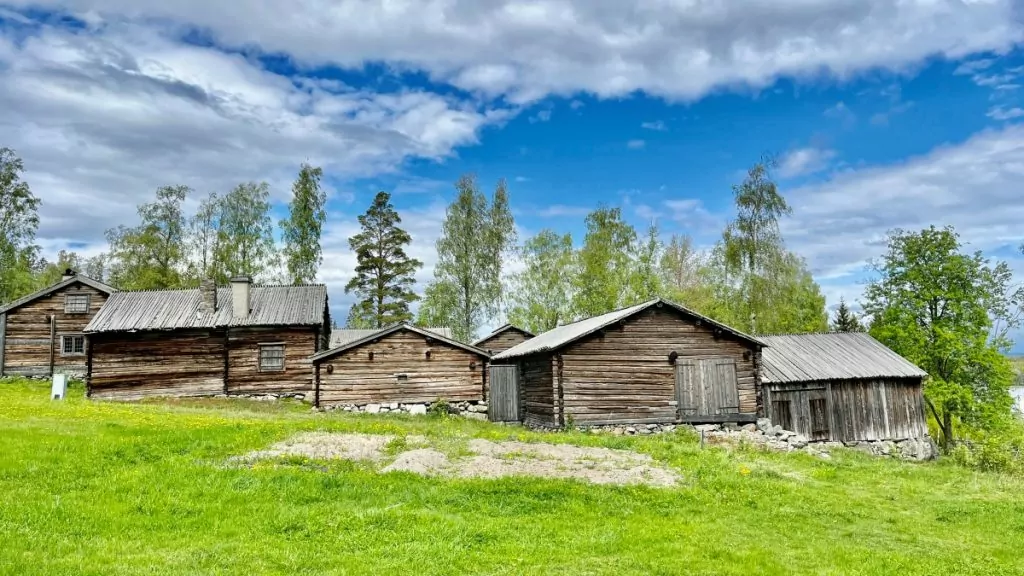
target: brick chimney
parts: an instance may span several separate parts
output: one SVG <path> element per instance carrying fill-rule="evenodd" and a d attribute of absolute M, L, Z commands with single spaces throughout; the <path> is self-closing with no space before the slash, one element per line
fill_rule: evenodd
<path fill-rule="evenodd" d="M 217 288 L 214 279 L 203 279 L 200 284 L 200 297 L 199 312 L 202 314 L 215 314 L 217 306 Z"/>
<path fill-rule="evenodd" d="M 67 268 L 63 273 L 61 280 L 64 281 L 68 280 L 76 276 L 77 272 L 70 268 Z"/>
<path fill-rule="evenodd" d="M 239 276 L 231 279 L 232 301 L 232 316 L 236 319 L 244 319 L 249 315 L 250 309 L 251 278 L 247 276 Z"/>

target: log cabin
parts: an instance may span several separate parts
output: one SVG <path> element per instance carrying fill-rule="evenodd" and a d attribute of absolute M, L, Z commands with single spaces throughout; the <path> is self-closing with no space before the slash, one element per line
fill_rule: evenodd
<path fill-rule="evenodd" d="M 690 422 L 748 422 L 756 420 L 760 407 L 759 401 L 761 341 L 670 301 L 659 299 L 558 327 L 492 357 L 490 419 L 501 421 L 522 421 L 532 426 L 597 425 Z"/>
<path fill-rule="evenodd" d="M 109 285 L 67 269 L 59 282 L 0 307 L 0 375 L 45 376 L 61 373 L 76 377 L 85 376 L 88 342 L 83 330 L 98 312 L 115 289 Z"/>
<path fill-rule="evenodd" d="M 249 277 L 232 278 L 230 287 L 216 287 L 212 281 L 204 281 L 198 289 L 116 292 L 85 329 L 91 343 L 87 357 L 87 391 L 91 398 L 133 400 L 149 396 L 209 396 L 213 395 L 308 394 L 313 388 L 310 356 L 326 348 L 330 325 L 326 287 L 321 285 L 277 286 L 253 286 Z"/>
<path fill-rule="evenodd" d="M 362 339 L 380 332 L 384 328 L 368 329 L 334 328 L 331 332 L 329 348 L 333 349 L 353 341 Z M 446 327 L 425 327 L 424 330 L 437 334 L 449 339 L 453 339 L 451 329 Z"/>
<path fill-rule="evenodd" d="M 927 373 L 865 333 L 815 334 L 765 336 L 761 338 L 767 345 L 763 353 L 764 413 L 774 424 L 806 436 L 809 440 L 842 441 L 865 441 L 923 439 L 927 433 L 922 385 Z"/>
<path fill-rule="evenodd" d="M 474 346 L 486 350 L 491 354 L 497 354 L 534 337 L 535 335 L 526 330 L 510 324 L 505 324 L 484 337 L 473 343 Z"/>
<path fill-rule="evenodd" d="M 485 351 L 435 332 L 405 323 L 399 323 L 347 342 L 313 356 L 315 400 L 317 406 L 353 405 L 358 406 L 381 403 L 428 404 L 440 400 L 451 402 L 483 402 L 486 396 L 486 367 L 489 356 Z"/>

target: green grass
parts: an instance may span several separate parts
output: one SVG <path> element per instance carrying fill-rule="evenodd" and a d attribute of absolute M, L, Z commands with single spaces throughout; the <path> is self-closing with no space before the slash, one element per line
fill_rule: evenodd
<path fill-rule="evenodd" d="M 76 388 L 66 402 L 49 402 L 45 385 L 0 380 L 0 574 L 375 574 L 837 574 L 1021 574 L 1024 570 L 1024 480 L 1007 476 L 969 471 L 947 463 L 905 464 L 843 451 L 828 462 L 808 456 L 701 447 L 687 435 L 627 438 L 571 433 L 543 434 L 459 419 L 312 413 L 302 405 L 223 400 L 115 404 L 87 401 Z M 379 474 L 364 464 L 290 459 L 247 466 L 227 466 L 226 460 L 307 430 L 426 435 L 433 443 L 456 447 L 473 437 L 561 442 L 639 450 L 679 470 L 686 480 L 680 488 L 615 487 L 545 479 L 447 480 L 402 473 Z"/>

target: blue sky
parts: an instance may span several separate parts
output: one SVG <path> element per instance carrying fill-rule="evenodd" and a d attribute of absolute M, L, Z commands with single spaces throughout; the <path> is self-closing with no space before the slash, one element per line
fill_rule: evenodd
<path fill-rule="evenodd" d="M 806 258 L 833 307 L 841 296 L 854 301 L 860 296 L 868 260 L 880 254 L 886 230 L 953 223 L 972 247 L 1009 262 L 1024 280 L 1024 262 L 1015 248 L 1024 241 L 1021 177 L 1024 172 L 1024 22 L 1014 2 L 790 0 L 591 2 L 567 0 L 437 0 L 409 3 L 242 0 L 232 3 L 108 0 L 0 1 L 0 145 L 14 147 L 26 161 L 26 179 L 43 201 L 40 241 L 49 255 L 68 246 L 90 255 L 102 250 L 104 229 L 134 220 L 134 207 L 161 185 L 185 183 L 204 195 L 249 179 L 269 181 L 280 213 L 300 161 L 324 166 L 331 195 L 322 280 L 330 286 L 336 315 L 343 316 L 349 300 L 341 291 L 355 263 L 345 241 L 376 190 L 390 190 L 414 238 L 413 253 L 427 264 L 419 279 L 431 278 L 434 245 L 455 178 L 474 171 L 486 188 L 506 177 L 521 236 L 549 227 L 581 238 L 583 215 L 601 203 L 618 206 L 638 228 L 655 219 L 665 234 L 690 233 L 702 246 L 714 243 L 731 211 L 731 187 L 763 152 L 779 156 L 778 180 L 795 213 L 783 224 L 789 246 Z"/>

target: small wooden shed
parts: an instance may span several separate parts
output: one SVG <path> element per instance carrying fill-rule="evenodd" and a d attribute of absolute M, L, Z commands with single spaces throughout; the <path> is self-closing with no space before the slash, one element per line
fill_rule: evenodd
<path fill-rule="evenodd" d="M 812 440 L 865 441 L 917 439 L 925 437 L 927 432 L 922 386 L 927 373 L 865 333 L 829 333 L 817 334 L 767 336 L 761 338 L 766 344 L 763 355 L 763 370 L 765 414 L 775 425 L 802 434 Z"/>
<path fill-rule="evenodd" d="M 492 419 L 504 420 L 517 419 L 536 426 L 562 426 L 569 422 L 582 425 L 693 422 L 748 422 L 756 420 L 758 411 L 759 365 L 762 343 L 757 339 L 672 302 L 659 299 L 555 328 L 492 357 L 492 372 L 495 376 L 490 406 L 511 406 L 514 414 L 492 414 Z M 513 382 L 512 386 L 499 386 L 499 381 Z"/>
<path fill-rule="evenodd" d="M 324 285 L 278 286 L 252 286 L 249 277 L 233 278 L 230 287 L 217 287 L 208 280 L 198 289 L 116 292 L 85 329 L 91 343 L 87 357 L 89 397 L 130 400 L 150 396 L 176 396 L 302 394 L 312 391 L 312 368 L 308 358 L 326 347 L 329 323 L 327 292 Z"/>
<path fill-rule="evenodd" d="M 116 289 L 104 283 L 79 274 L 68 268 L 59 282 L 0 307 L 0 375 L 49 376 L 56 372 L 77 376 L 85 376 L 88 344 L 84 329 Z"/>
<path fill-rule="evenodd" d="M 528 331 L 511 324 L 505 324 L 484 337 L 473 343 L 474 346 L 486 350 L 492 354 L 497 354 L 528 340 L 536 336 Z"/>
<path fill-rule="evenodd" d="M 398 323 L 342 344 L 313 356 L 315 399 L 317 405 L 361 405 L 382 403 L 427 404 L 442 399 L 449 402 L 482 402 L 486 395 L 486 369 L 489 356 L 485 351 L 438 333 L 406 323 Z"/>

